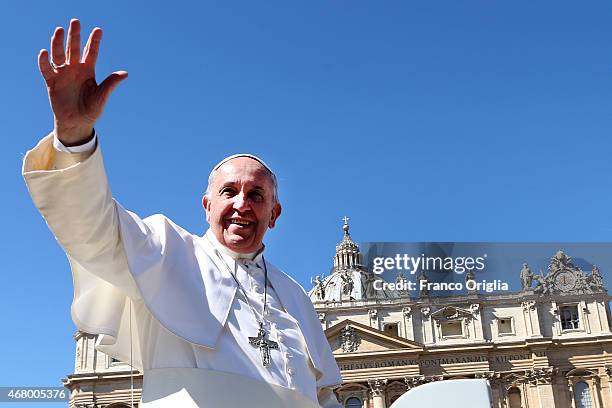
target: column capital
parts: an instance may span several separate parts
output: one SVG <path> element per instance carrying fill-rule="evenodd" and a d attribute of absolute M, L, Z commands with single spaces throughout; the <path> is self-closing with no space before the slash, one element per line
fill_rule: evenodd
<path fill-rule="evenodd" d="M 553 367 L 543 367 L 539 368 L 534 368 L 525 372 L 526 379 L 533 385 L 540 384 L 550 384 L 554 375 L 558 371 Z"/>
<path fill-rule="evenodd" d="M 404 381 L 408 390 L 409 390 L 418 386 L 424 384 L 435 381 L 442 381 L 444 378 L 440 375 L 424 376 L 426 375 L 414 375 L 412 376 L 408 376 L 404 377 Z"/>
<path fill-rule="evenodd" d="M 533 300 L 529 300 L 531 301 L 525 301 L 521 303 L 523 310 L 526 311 L 535 310 L 536 306 L 536 302 Z"/>
<path fill-rule="evenodd" d="M 368 380 L 368 382 L 372 395 L 375 397 L 380 397 L 384 396 L 384 394 L 388 380 L 385 378 L 376 378 L 378 379 Z"/>

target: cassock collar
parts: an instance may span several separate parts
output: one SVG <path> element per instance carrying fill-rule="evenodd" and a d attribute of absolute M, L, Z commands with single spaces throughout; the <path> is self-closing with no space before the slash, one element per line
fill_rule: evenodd
<path fill-rule="evenodd" d="M 228 248 L 219 242 L 210 228 L 209 228 L 205 234 L 206 238 L 208 238 L 212 244 L 214 248 L 218 250 L 222 254 L 228 256 L 234 260 L 247 259 L 257 263 L 261 261 L 265 247 L 262 243 L 262 247 L 259 251 L 248 253 L 238 253 Z"/>

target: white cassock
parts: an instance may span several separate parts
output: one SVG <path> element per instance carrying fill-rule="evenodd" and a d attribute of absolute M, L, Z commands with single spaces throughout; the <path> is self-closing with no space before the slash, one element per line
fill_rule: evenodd
<path fill-rule="evenodd" d="M 123 361 L 132 361 L 134 366 L 144 372 L 142 404 L 143 408 L 174 407 L 233 408 L 245 406 L 272 408 L 341 407 L 330 388 L 341 382 L 340 373 L 311 301 L 297 282 L 265 260 L 261 253 L 239 255 L 222 246 L 210 231 L 202 237 L 191 234 L 162 215 L 141 219 L 115 202 L 109 189 L 99 146 L 82 153 L 61 152 L 62 147 L 50 134 L 24 157 L 23 174 L 34 202 L 67 255 L 72 269 L 74 285 L 72 316 L 78 330 L 99 335 L 97 349 Z M 268 312 L 265 318 L 269 339 L 278 342 L 278 349 L 270 349 L 271 363 L 267 368 L 262 365 L 260 350 L 249 343 L 248 337 L 258 336 L 258 324 L 242 293 L 226 267 L 232 268 L 254 309 L 260 313 L 263 309 L 264 267 L 268 274 Z"/>

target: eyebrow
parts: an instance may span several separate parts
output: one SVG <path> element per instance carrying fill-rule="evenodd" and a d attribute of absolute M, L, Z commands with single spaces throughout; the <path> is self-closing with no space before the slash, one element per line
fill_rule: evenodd
<path fill-rule="evenodd" d="M 235 181 L 227 181 L 219 187 L 219 191 L 226 187 L 234 187 L 236 183 Z M 263 192 L 267 191 L 266 190 L 264 187 L 257 185 L 253 187 L 251 191 L 255 190 Z"/>

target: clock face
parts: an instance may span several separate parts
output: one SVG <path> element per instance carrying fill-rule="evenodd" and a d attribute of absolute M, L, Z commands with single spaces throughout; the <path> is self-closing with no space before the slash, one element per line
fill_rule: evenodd
<path fill-rule="evenodd" d="M 574 274 L 570 272 L 560 272 L 555 279 L 555 287 L 562 291 L 567 291 L 572 289 L 575 285 L 576 279 Z"/>

